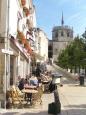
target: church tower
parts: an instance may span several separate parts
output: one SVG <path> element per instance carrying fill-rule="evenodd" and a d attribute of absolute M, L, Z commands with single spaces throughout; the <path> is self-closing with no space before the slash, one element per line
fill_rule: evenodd
<path fill-rule="evenodd" d="M 62 13 L 61 25 L 63 26 L 64 24 L 63 12 Z"/>
<path fill-rule="evenodd" d="M 53 27 L 52 31 L 52 35 L 53 49 L 53 61 L 57 61 L 58 59 L 59 54 L 61 51 L 61 50 L 65 49 L 70 42 L 73 41 L 73 32 L 72 28 L 68 27 L 70 26 L 64 25 L 64 20 L 63 13 L 62 11 L 61 25 L 62 26 L 57 26 Z"/>

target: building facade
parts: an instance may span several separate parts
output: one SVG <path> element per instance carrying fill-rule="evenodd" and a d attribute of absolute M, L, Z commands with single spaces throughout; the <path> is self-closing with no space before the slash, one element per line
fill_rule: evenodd
<path fill-rule="evenodd" d="M 32 56 L 32 52 L 34 49 L 35 48 L 33 44 L 35 43 L 35 39 L 34 32 L 33 28 L 36 27 L 36 19 L 35 8 L 33 4 L 32 0 L 0 0 L 0 107 L 5 100 L 6 91 L 9 90 L 10 86 L 12 85 L 16 85 L 18 80 L 18 76 L 20 76 L 24 78 L 26 75 L 30 73 L 31 66 L 30 65 Z"/>
<path fill-rule="evenodd" d="M 46 62 L 48 59 L 48 38 L 44 31 L 42 29 L 38 28 L 36 28 L 36 49 L 37 57 L 38 57 L 37 61 L 42 62 Z"/>
<path fill-rule="evenodd" d="M 64 23 L 63 16 L 62 14 L 61 26 L 57 26 L 53 27 L 52 32 L 52 42 L 53 46 L 52 44 L 53 50 L 53 61 L 57 61 L 58 59 L 59 53 L 64 49 L 65 49 L 70 42 L 73 41 L 73 29 L 68 26 L 65 26 Z"/>

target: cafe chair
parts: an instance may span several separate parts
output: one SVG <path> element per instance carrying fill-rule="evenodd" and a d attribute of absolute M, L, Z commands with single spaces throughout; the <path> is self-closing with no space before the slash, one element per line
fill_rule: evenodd
<path fill-rule="evenodd" d="M 15 108 L 20 108 L 24 107 L 24 106 L 26 103 L 25 99 L 24 101 L 24 96 L 20 94 L 23 94 L 19 92 L 18 93 L 18 89 L 15 89 L 17 88 L 13 86 L 10 91 L 10 93 L 12 101 L 12 107 Z"/>
<path fill-rule="evenodd" d="M 42 86 L 38 87 L 37 91 L 38 89 L 38 93 L 37 94 L 33 94 L 32 97 L 32 105 L 42 104 L 42 99 L 41 98 L 43 93 L 42 88 Z"/>

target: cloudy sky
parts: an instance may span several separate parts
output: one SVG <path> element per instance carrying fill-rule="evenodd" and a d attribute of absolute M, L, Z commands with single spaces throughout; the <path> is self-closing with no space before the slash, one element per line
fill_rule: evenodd
<path fill-rule="evenodd" d="M 64 19 L 64 25 L 67 25 L 71 27 L 72 28 L 73 26 L 74 34 L 74 35 L 78 35 L 77 34 L 81 35 L 84 31 L 86 27 L 86 0 L 33 0 L 33 2 L 36 8 L 36 13 L 37 23 L 37 27 L 39 27 L 44 30 L 50 40 L 52 37 L 52 30 L 53 26 L 57 26 L 61 25 L 61 21 L 62 13 L 63 11 Z"/>

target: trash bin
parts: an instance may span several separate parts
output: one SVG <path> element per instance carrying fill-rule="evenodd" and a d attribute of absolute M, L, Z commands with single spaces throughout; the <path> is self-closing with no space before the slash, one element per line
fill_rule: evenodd
<path fill-rule="evenodd" d="M 86 77 L 82 74 L 82 76 L 81 74 L 79 79 L 80 81 L 80 85 L 84 85 L 84 77 Z"/>
<path fill-rule="evenodd" d="M 56 115 L 57 113 L 57 107 L 55 102 L 51 102 L 53 103 L 49 103 L 48 106 L 48 113 L 51 114 L 55 114 Z"/>

